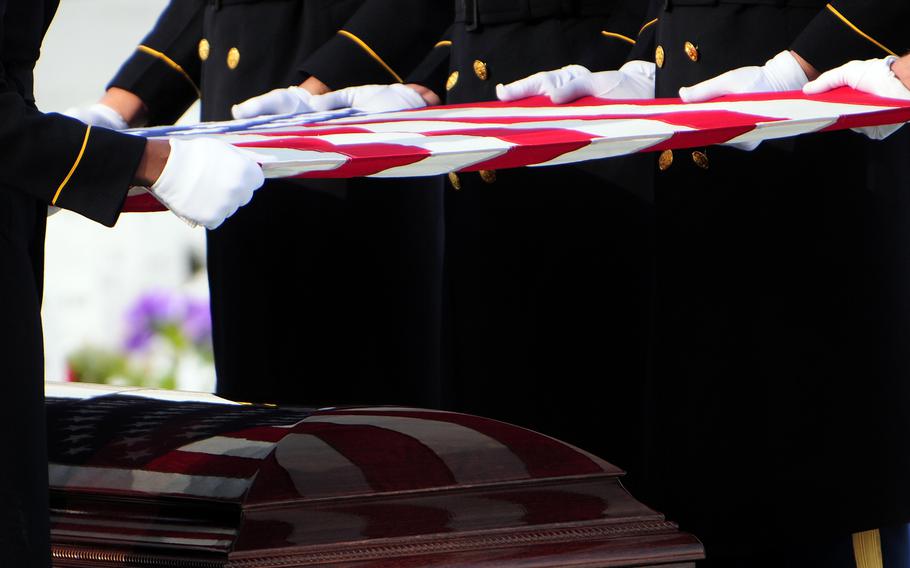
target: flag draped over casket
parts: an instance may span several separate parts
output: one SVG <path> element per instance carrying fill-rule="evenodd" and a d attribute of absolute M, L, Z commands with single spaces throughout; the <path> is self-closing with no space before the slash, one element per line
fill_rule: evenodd
<path fill-rule="evenodd" d="M 268 178 L 422 177 L 452 172 L 560 165 L 638 153 L 705 146 L 734 142 L 762 141 L 825 131 L 910 122 L 910 101 L 884 99 L 845 88 L 810 97 L 798 92 L 727 96 L 707 103 L 685 104 L 676 99 L 636 101 L 611 101 L 588 97 L 567 105 L 554 105 L 541 96 L 510 103 L 495 102 L 442 106 L 401 112 L 364 115 L 351 110 L 138 130 L 131 132 L 148 137 L 215 137 L 254 152 Z M 145 194 L 128 198 L 126 211 L 161 210 L 161 206 Z"/>

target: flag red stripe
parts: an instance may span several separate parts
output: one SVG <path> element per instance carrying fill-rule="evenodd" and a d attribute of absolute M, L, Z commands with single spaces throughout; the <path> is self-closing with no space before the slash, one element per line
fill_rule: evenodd
<path fill-rule="evenodd" d="M 369 484 L 375 491 L 395 491 L 455 485 L 456 479 L 445 463 L 435 452 L 415 438 L 384 428 L 365 425 L 349 425 L 314 422 L 305 422 L 295 429 L 299 433 L 310 434 L 319 438 L 358 467 Z M 415 471 L 421 472 L 418 480 L 412 477 Z M 368 445 L 363 442 L 369 440 Z M 323 415 L 332 413 L 319 413 Z"/>
<path fill-rule="evenodd" d="M 336 413 L 371 416 L 407 417 L 452 423 L 472 429 L 501 443 L 526 464 L 529 475 L 533 478 L 556 477 L 565 475 L 596 474 L 611 471 L 619 474 L 620 470 L 606 470 L 583 453 L 564 443 L 510 424 L 471 415 L 417 410 L 409 411 L 370 411 L 344 410 Z"/>
<path fill-rule="evenodd" d="M 253 477 L 259 470 L 262 463 L 261 459 L 239 457 L 220 454 L 211 454 L 181 451 L 177 450 L 168 453 L 142 466 L 142 470 L 164 473 L 174 473 L 212 477 L 239 478 L 244 479 Z"/>

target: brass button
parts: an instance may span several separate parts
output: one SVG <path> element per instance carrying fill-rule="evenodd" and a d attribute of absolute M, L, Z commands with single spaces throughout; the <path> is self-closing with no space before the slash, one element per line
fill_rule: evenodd
<path fill-rule="evenodd" d="M 699 167 L 706 170 L 709 168 L 709 160 L 706 154 L 700 151 L 696 151 L 692 153 L 692 159 L 695 164 Z"/>
<path fill-rule="evenodd" d="M 699 60 L 700 54 L 698 49 L 695 45 L 690 42 L 686 42 L 684 45 L 684 50 L 686 54 L 691 61 L 696 62 Z"/>
<path fill-rule="evenodd" d="M 451 172 L 447 175 L 452 186 L 456 191 L 461 190 L 462 186 L 459 176 L 455 172 Z"/>
<path fill-rule="evenodd" d="M 495 170 L 480 170 L 479 174 L 483 182 L 488 184 L 492 184 L 496 182 L 497 176 Z"/>
<path fill-rule="evenodd" d="M 658 68 L 663 68 L 665 61 L 665 54 L 663 46 L 657 46 L 655 53 L 655 62 Z"/>
<path fill-rule="evenodd" d="M 229 50 L 227 57 L 227 64 L 228 68 L 232 70 L 237 68 L 239 64 L 240 60 L 240 54 L 239 50 L 235 47 L 234 47 Z"/>
<path fill-rule="evenodd" d="M 451 91 L 455 87 L 458 82 L 459 78 L 459 72 L 455 71 L 450 74 L 446 83 L 446 90 Z"/>
<path fill-rule="evenodd" d="M 210 45 L 208 41 L 203 38 L 198 45 L 198 53 L 200 60 L 205 61 L 209 58 L 210 52 Z"/>
<path fill-rule="evenodd" d="M 661 153 L 659 157 L 658 164 L 660 171 L 665 171 L 669 169 L 673 164 L 674 156 L 672 150 L 666 150 Z"/>
<path fill-rule="evenodd" d="M 487 64 L 479 60 L 475 60 L 473 66 L 474 71 L 477 77 L 481 80 L 487 80 L 489 77 L 489 72 Z"/>

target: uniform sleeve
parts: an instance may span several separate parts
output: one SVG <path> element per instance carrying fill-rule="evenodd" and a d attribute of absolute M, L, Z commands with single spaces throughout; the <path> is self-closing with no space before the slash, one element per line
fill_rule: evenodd
<path fill-rule="evenodd" d="M 439 96 L 442 97 L 446 91 L 446 83 L 448 75 L 452 45 L 451 35 L 452 31 L 451 26 L 424 58 L 408 76 L 405 82 L 419 84 L 430 89 Z"/>
<path fill-rule="evenodd" d="M 843 64 L 850 60 L 878 58 L 905 53 L 910 46 L 910 35 L 907 31 L 910 24 L 910 0 L 834 0 L 823 9 L 797 38 L 790 48 L 820 71 L 825 71 Z"/>
<path fill-rule="evenodd" d="M 148 123 L 152 125 L 169 124 L 178 119 L 200 96 L 201 63 L 199 53 L 203 30 L 204 0 L 172 0 L 162 14 L 151 32 L 147 35 L 131 57 L 123 65 L 108 86 L 121 88 L 138 96 L 148 107 Z"/>
<path fill-rule="evenodd" d="M 661 3 L 657 0 L 651 0 L 645 17 L 636 35 L 636 42 L 629 55 L 628 60 L 634 60 L 653 61 L 656 47 L 656 35 L 657 25 L 661 8 Z"/>
<path fill-rule="evenodd" d="M 0 148 L 4 149 L 0 154 L 0 189 L 28 193 L 44 202 L 74 211 L 105 225 L 112 226 L 117 220 L 131 182 L 137 169 L 146 145 L 145 139 L 98 128 L 93 128 L 73 119 L 54 114 L 43 115 L 25 102 L 19 94 L 0 77 Z"/>
<path fill-rule="evenodd" d="M 449 0 L 367 0 L 333 37 L 304 61 L 300 68 L 304 74 L 315 77 L 333 89 L 365 84 L 384 84 L 401 82 L 433 47 L 454 18 L 453 3 Z"/>

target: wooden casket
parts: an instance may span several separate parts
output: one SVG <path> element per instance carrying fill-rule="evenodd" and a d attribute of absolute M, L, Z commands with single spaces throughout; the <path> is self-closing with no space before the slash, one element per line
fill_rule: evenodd
<path fill-rule="evenodd" d="M 526 567 L 691 566 L 704 554 L 699 542 L 635 499 L 620 484 L 621 471 L 605 461 L 549 437 L 489 419 L 453 413 L 393 407 L 326 409 L 319 410 L 238 405 L 206 395 L 57 385 L 47 392 L 54 567 L 219 568 L 517 566 Z"/>

